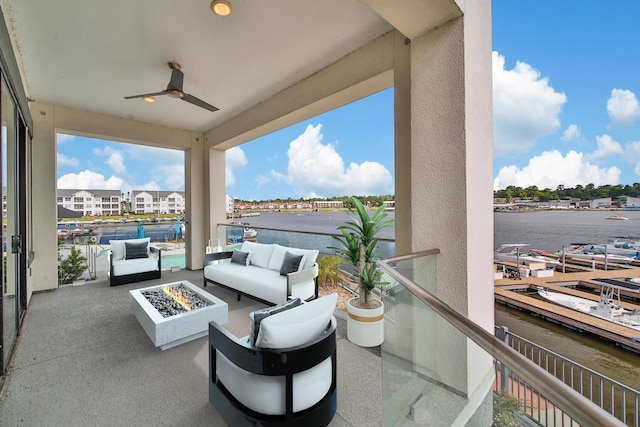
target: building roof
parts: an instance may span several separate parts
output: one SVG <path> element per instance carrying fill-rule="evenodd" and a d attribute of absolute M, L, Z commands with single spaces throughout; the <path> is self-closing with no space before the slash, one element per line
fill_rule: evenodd
<path fill-rule="evenodd" d="M 59 205 L 57 207 L 57 215 L 58 219 L 67 218 L 79 218 L 83 216 L 82 212 L 78 212 L 67 209 Z"/>

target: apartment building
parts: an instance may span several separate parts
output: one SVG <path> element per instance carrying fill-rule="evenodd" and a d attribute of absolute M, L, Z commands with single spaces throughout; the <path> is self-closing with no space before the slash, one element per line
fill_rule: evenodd
<path fill-rule="evenodd" d="M 183 191 L 137 190 L 131 191 L 131 212 L 137 214 L 181 214 L 185 212 L 185 195 Z"/>
<path fill-rule="evenodd" d="M 121 215 L 121 206 L 122 196 L 120 190 L 94 190 L 90 189 L 86 190 L 76 189 L 57 189 L 57 205 L 70 210 L 81 213 L 84 216 L 100 216 Z"/>

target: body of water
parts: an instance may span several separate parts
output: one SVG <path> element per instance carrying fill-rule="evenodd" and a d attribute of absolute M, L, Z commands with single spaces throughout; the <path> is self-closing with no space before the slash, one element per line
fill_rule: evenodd
<path fill-rule="evenodd" d="M 634 236 L 640 238 L 640 211 L 624 211 L 624 215 L 629 220 L 609 220 L 605 218 L 613 213 L 608 211 L 567 210 L 556 210 L 552 211 L 538 211 L 515 213 L 506 213 L 498 212 L 494 214 L 494 240 L 495 248 L 502 244 L 509 243 L 523 243 L 531 245 L 531 248 L 542 249 L 552 252 L 560 251 L 562 247 L 574 243 L 586 243 L 603 244 L 616 237 L 622 236 L 627 237 Z"/>

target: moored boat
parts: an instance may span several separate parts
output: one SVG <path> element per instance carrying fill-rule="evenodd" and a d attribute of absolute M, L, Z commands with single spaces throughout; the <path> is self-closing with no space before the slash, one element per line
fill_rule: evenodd
<path fill-rule="evenodd" d="M 567 257 L 589 260 L 594 260 L 604 262 L 621 263 L 628 264 L 634 260 L 634 256 L 628 256 L 612 253 L 606 250 L 606 245 L 601 245 L 589 243 L 571 243 L 555 254 L 562 257 L 563 253 Z"/>
<path fill-rule="evenodd" d="M 640 331 L 640 312 L 626 310 L 621 306 L 620 299 L 620 289 L 611 285 L 602 285 L 599 302 L 588 299 L 562 293 L 548 291 L 541 287 L 537 288 L 538 295 L 544 299 L 553 303 L 596 317 Z"/>
<path fill-rule="evenodd" d="M 558 260 L 554 258 L 542 255 L 539 251 L 526 249 L 531 245 L 525 244 L 502 244 L 494 251 L 494 261 L 499 262 L 510 262 L 525 265 L 529 265 L 532 263 L 544 263 L 548 266 L 554 267 L 561 264 Z"/>
<path fill-rule="evenodd" d="M 257 234 L 257 230 L 253 228 L 247 227 L 245 227 L 244 230 L 243 236 L 245 239 L 250 238 L 255 238 Z"/>
<path fill-rule="evenodd" d="M 615 254 L 633 257 L 640 260 L 640 238 L 634 237 L 617 237 L 612 239 L 605 245 L 607 252 Z"/>

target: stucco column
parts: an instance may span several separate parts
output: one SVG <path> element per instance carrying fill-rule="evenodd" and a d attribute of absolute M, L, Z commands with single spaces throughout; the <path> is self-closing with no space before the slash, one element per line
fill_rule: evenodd
<path fill-rule="evenodd" d="M 56 135 L 54 124 L 55 120 L 55 111 L 53 106 L 40 103 L 32 103 L 31 108 L 33 123 L 32 156 L 32 211 L 34 260 L 31 266 L 31 275 L 28 292 L 52 289 L 58 288 L 57 265 L 57 215 L 56 192 L 56 160 L 57 156 Z"/>
<path fill-rule="evenodd" d="M 220 149 L 210 148 L 206 157 L 207 163 L 205 166 L 205 173 L 208 178 L 206 183 L 207 187 L 205 190 L 208 197 L 208 210 L 206 218 L 208 218 L 208 235 L 213 244 L 218 238 L 223 246 L 226 244 L 226 235 L 218 235 L 217 224 L 226 222 L 226 184 L 225 161 L 225 151 Z"/>
<path fill-rule="evenodd" d="M 186 217 L 185 217 L 187 229 L 185 241 L 187 247 L 185 252 L 186 256 L 185 262 L 188 269 L 195 270 L 203 268 L 203 256 L 206 244 L 206 239 L 205 229 L 207 225 L 205 219 L 205 205 L 206 205 L 204 168 L 205 166 L 204 135 L 199 133 L 193 133 L 191 140 L 191 147 L 185 151 L 185 173 Z"/>
<path fill-rule="evenodd" d="M 409 57 L 398 39 L 395 44 L 396 174 L 396 239 L 399 254 L 437 248 L 442 252 L 437 256 L 436 279 L 427 289 L 458 311 L 493 332 L 493 285 L 491 277 L 493 245 L 492 186 L 492 101 L 491 66 L 490 7 L 484 3 L 466 8 L 463 15 L 411 40 Z M 416 312 L 413 323 L 422 325 L 413 338 L 413 357 L 417 365 L 434 369 L 436 380 L 470 395 L 491 373 L 491 361 L 483 355 L 465 338 L 456 334 L 446 322 L 428 312 Z"/>

